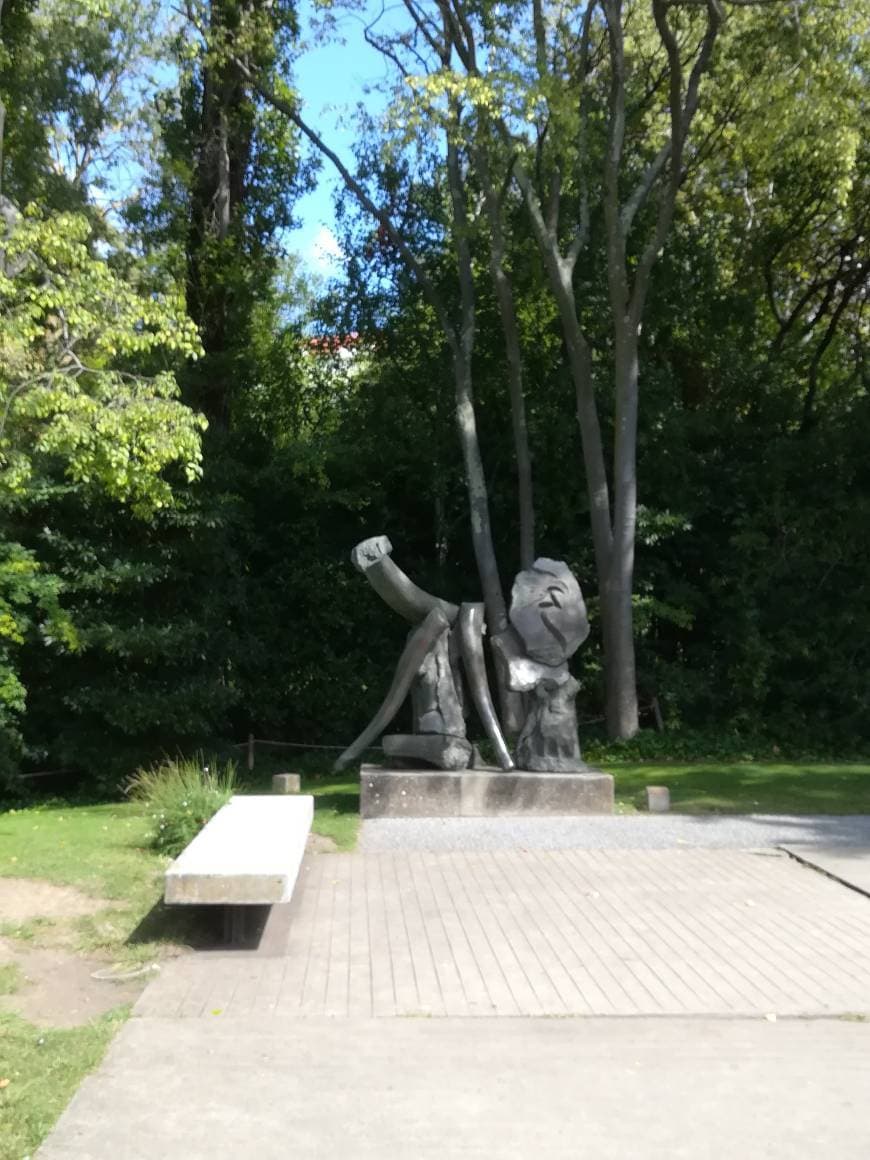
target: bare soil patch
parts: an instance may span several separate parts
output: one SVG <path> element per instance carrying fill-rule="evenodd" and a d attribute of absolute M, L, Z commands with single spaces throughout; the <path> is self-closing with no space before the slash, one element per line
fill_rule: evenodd
<path fill-rule="evenodd" d="M 310 833 L 306 842 L 306 852 L 310 854 L 317 854 L 334 853 L 338 852 L 339 848 L 336 842 L 330 837 L 314 833 Z"/>
<path fill-rule="evenodd" d="M 62 949 L 25 947 L 8 939 L 0 938 L 0 963 L 12 963 L 18 967 L 22 977 L 21 987 L 11 995 L 0 997 L 0 1011 L 12 1011 L 39 1027 L 69 1027 L 82 1024 L 122 1004 L 135 1001 L 149 978 L 148 973 L 136 979 L 119 982 L 97 980 L 93 976 L 94 972 L 106 969 L 107 961 L 80 956 Z"/>
<path fill-rule="evenodd" d="M 89 896 L 74 887 L 57 885 L 37 879 L 6 877 L 0 877 L 0 916 L 6 922 L 24 922 L 36 918 L 68 918 L 94 914 L 114 904 L 105 900 Z"/>

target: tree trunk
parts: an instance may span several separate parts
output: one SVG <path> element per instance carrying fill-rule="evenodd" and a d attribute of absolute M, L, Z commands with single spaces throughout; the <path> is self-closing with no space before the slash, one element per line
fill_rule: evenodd
<path fill-rule="evenodd" d="M 570 275 L 560 272 L 551 281 L 557 300 L 572 379 L 575 387 L 577 410 L 590 511 L 590 519 L 599 589 L 603 593 L 609 568 L 612 541 L 610 499 L 602 440 L 592 379 L 591 357 L 587 343 L 580 327 Z"/>
<path fill-rule="evenodd" d="M 485 141 L 480 141 L 474 153 L 484 193 L 484 201 L 490 228 L 490 273 L 496 295 L 506 352 L 515 456 L 517 469 L 519 532 L 519 559 L 522 570 L 531 567 L 535 558 L 535 521 L 532 468 L 524 392 L 522 356 L 513 287 L 504 263 L 506 247 L 502 219 L 502 201 L 493 182 Z"/>
<path fill-rule="evenodd" d="M 592 381 L 590 352 L 578 322 L 572 288 L 563 281 L 557 296 L 572 376 L 577 396 L 577 416 L 581 434 L 600 599 L 605 680 L 605 713 L 608 737 L 625 740 L 638 732 L 638 715 L 632 602 L 636 509 L 636 442 L 638 399 L 637 343 L 622 335 L 617 344 L 616 375 L 616 422 L 612 516 L 601 435 Z"/>
<path fill-rule="evenodd" d="M 242 74 L 234 60 L 210 60 L 208 51 L 203 58 L 197 149 L 192 187 L 187 244 L 187 303 L 189 313 L 199 329 L 207 359 L 188 375 L 193 391 L 192 403 L 204 412 L 213 426 L 224 430 L 228 425 L 233 383 L 228 368 L 219 364 L 222 355 L 240 339 L 233 316 L 236 303 L 231 282 L 238 255 L 227 242 L 246 201 L 245 176 L 250 160 L 253 127 L 248 107 L 249 97 Z M 213 0 L 210 6 L 209 39 L 219 46 L 239 25 L 239 12 L 232 6 Z"/>
<path fill-rule="evenodd" d="M 637 336 L 632 330 L 630 320 L 623 316 L 615 318 L 615 385 L 616 409 L 615 418 L 613 538 L 603 611 L 605 647 L 606 717 L 608 735 L 615 739 L 628 739 L 639 729 L 632 600 L 637 509 L 637 431 L 639 378 Z"/>
<path fill-rule="evenodd" d="M 639 731 L 631 589 L 616 578 L 606 584 L 606 601 L 602 602 L 602 628 L 606 698 L 605 713 L 607 736 L 615 740 L 623 740 L 634 736 Z"/>
<path fill-rule="evenodd" d="M 468 495 L 472 543 L 486 609 L 488 632 L 495 633 L 503 631 L 507 624 L 506 608 L 493 543 L 487 485 L 480 451 L 473 398 L 471 360 L 463 344 L 457 344 L 452 349 L 456 399 L 456 414 L 458 434 L 463 457 Z"/>
<path fill-rule="evenodd" d="M 501 254 L 494 253 L 491 260 L 491 273 L 497 297 L 505 342 L 508 370 L 508 379 L 518 486 L 519 542 L 520 568 L 531 568 L 535 558 L 535 521 L 532 470 L 524 392 L 522 360 L 513 292 L 508 276 L 503 267 Z"/>
<path fill-rule="evenodd" d="M 447 176 L 453 214 L 452 239 L 456 258 L 460 297 L 459 325 L 445 327 L 453 362 L 456 397 L 456 416 L 467 484 L 472 541 L 487 614 L 487 625 L 490 633 L 502 632 L 507 623 L 506 609 L 492 537 L 487 483 L 480 450 L 472 384 L 472 359 L 476 334 L 476 301 L 465 187 L 456 142 L 448 131 L 446 143 Z M 457 131 L 460 123 L 459 106 L 453 101 L 451 111 Z"/>

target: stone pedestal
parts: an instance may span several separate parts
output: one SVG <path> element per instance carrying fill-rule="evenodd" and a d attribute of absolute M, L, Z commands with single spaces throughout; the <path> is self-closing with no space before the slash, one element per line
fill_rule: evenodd
<path fill-rule="evenodd" d="M 360 773 L 361 795 L 361 816 L 365 818 L 392 817 L 568 816 L 582 814 L 609 814 L 613 812 L 614 794 L 613 776 L 590 767 L 583 772 L 555 773 L 516 771 L 505 772 L 494 768 L 447 771 L 435 769 L 387 769 L 378 765 L 363 764 Z"/>

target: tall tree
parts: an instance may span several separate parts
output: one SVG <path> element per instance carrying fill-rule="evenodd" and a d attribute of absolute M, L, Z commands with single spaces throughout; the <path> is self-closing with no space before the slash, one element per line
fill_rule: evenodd
<path fill-rule="evenodd" d="M 253 310 L 271 294 L 277 267 L 277 238 L 292 222 L 292 200 L 301 175 L 295 145 L 295 131 L 269 113 L 245 74 L 249 71 L 270 79 L 279 68 L 286 68 L 295 30 L 295 7 L 289 3 L 270 4 L 257 0 L 211 0 L 200 6 L 191 6 L 199 36 L 195 55 L 181 55 L 180 106 L 172 112 L 176 125 L 166 127 L 167 159 L 172 165 L 172 153 L 186 172 L 180 202 L 187 206 L 186 279 L 188 308 L 201 333 L 206 357 L 189 377 L 189 394 L 219 431 L 230 425 L 233 397 L 250 385 L 253 372 L 249 355 Z"/>
<path fill-rule="evenodd" d="M 505 602 L 494 548 L 487 483 L 481 452 L 473 388 L 473 359 L 475 328 L 475 288 L 469 232 L 469 211 L 461 161 L 460 105 L 452 103 L 438 122 L 446 158 L 447 211 L 443 220 L 455 258 L 458 289 L 458 309 L 454 309 L 440 291 L 423 254 L 416 252 L 389 203 L 378 203 L 364 176 L 355 176 L 321 134 L 306 120 L 286 85 L 260 75 L 236 53 L 232 58 L 265 100 L 287 117 L 334 167 L 364 211 L 370 214 L 410 274 L 417 280 L 442 329 L 451 357 L 455 389 L 457 430 L 464 459 L 472 542 L 491 631 L 501 631 L 507 623 Z M 438 55 L 438 46 L 434 43 L 430 48 Z"/>
<path fill-rule="evenodd" d="M 0 170 L 3 186 L 0 226 L 0 713 L 7 738 L 16 736 L 27 692 L 20 674 L 21 649 L 28 643 L 61 651 L 79 647 L 78 634 L 62 599 L 66 586 L 36 542 L 31 514 L 73 493 L 86 502 L 110 499 L 145 520 L 174 501 L 175 483 L 199 478 L 202 419 L 178 400 L 176 361 L 195 357 L 202 348 L 174 286 L 153 287 L 144 264 L 127 248 L 103 206 L 90 199 L 91 187 L 109 189 L 112 157 L 127 165 L 131 155 L 112 140 L 134 113 L 131 95 L 142 59 L 125 55 L 124 29 L 140 48 L 147 31 L 133 19 L 145 9 L 124 2 L 111 11 L 85 0 L 54 1 L 34 12 L 31 6 L 8 0 L 0 9 L 0 43 L 5 64 L 0 91 L 4 109 Z M 27 99 L 21 85 L 33 84 Z"/>
<path fill-rule="evenodd" d="M 639 728 L 632 601 L 637 515 L 637 449 L 640 336 L 653 269 L 665 246 L 685 173 L 687 143 L 726 10 L 719 0 L 699 4 L 652 0 L 652 4 L 594 0 L 574 10 L 547 11 L 540 1 L 488 9 L 482 17 L 459 0 L 442 0 L 468 90 L 486 114 L 495 106 L 500 134 L 518 153 L 514 168 L 559 312 L 576 393 L 602 616 L 608 730 L 612 737 L 628 738 Z M 590 233 L 591 213 L 598 203 L 603 211 L 603 270 L 608 291 L 614 403 L 614 442 L 609 464 L 603 445 L 590 337 L 577 296 L 579 259 L 597 260 Z M 531 66 L 525 65 L 527 42 L 534 46 Z"/>

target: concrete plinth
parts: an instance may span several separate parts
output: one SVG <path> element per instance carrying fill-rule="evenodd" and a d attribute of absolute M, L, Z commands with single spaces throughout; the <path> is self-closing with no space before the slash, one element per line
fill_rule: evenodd
<path fill-rule="evenodd" d="M 593 768 L 577 773 L 547 773 L 485 769 L 446 771 L 431 769 L 386 769 L 380 766 L 364 764 L 361 768 L 361 814 L 363 818 L 406 817 L 561 816 L 583 814 L 609 814 L 613 812 L 614 792 L 613 777 Z"/>

